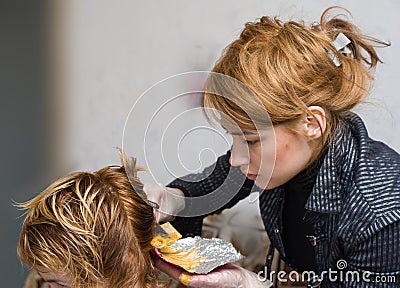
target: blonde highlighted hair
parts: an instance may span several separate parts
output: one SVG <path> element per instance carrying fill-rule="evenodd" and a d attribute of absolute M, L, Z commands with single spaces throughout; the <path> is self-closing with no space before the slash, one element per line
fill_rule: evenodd
<path fill-rule="evenodd" d="M 155 219 L 153 215 L 153 210 L 146 202 L 145 196 L 142 190 L 143 186 L 137 177 L 137 173 L 140 169 L 136 167 L 135 159 L 130 159 L 120 151 L 123 167 L 107 167 L 95 172 L 77 172 L 57 180 L 41 193 L 30 201 L 19 205 L 25 211 L 26 217 L 24 221 L 17 248 L 18 255 L 25 264 L 34 269 L 42 269 L 67 275 L 71 281 L 74 287 L 95 287 L 98 283 L 107 287 L 131 288 L 136 284 L 142 287 L 159 287 L 156 271 L 152 263 L 150 253 L 151 247 L 150 243 L 155 231 Z"/>
<path fill-rule="evenodd" d="M 389 46 L 390 44 L 362 34 L 358 28 L 340 15 L 329 17 L 330 12 L 336 7 L 350 13 L 343 8 L 334 6 L 324 11 L 319 22 L 308 26 L 303 22 L 290 21 L 284 22 L 278 19 L 265 16 L 254 22 L 246 23 L 238 39 L 229 44 L 211 71 L 232 77 L 240 81 L 257 97 L 258 101 L 250 101 L 249 94 L 236 93 L 232 90 L 229 97 L 222 97 L 216 93 L 203 93 L 202 102 L 203 107 L 218 110 L 231 117 L 241 127 L 247 129 L 254 129 L 254 120 L 261 119 L 268 112 L 272 124 L 290 123 L 304 115 L 313 116 L 308 107 L 314 105 L 324 108 L 327 113 L 327 132 L 323 134 L 322 144 L 328 143 L 335 128 L 338 119 L 359 103 L 370 90 L 373 78 L 370 71 L 380 60 L 373 45 Z M 347 46 L 351 52 L 348 56 L 335 49 L 333 42 L 339 33 L 343 33 L 351 42 Z M 215 79 L 208 79 L 207 84 L 212 92 L 217 85 L 219 90 L 226 91 L 230 89 L 222 83 L 217 84 Z M 337 67 L 332 59 L 332 53 L 340 60 L 341 65 Z M 244 106 L 251 111 L 251 116 L 243 108 Z M 211 112 L 211 116 L 216 117 L 215 113 Z"/>

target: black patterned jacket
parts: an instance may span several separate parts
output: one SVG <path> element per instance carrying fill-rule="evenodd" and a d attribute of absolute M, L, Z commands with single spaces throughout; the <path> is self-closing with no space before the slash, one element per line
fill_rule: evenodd
<path fill-rule="evenodd" d="M 384 144 L 370 139 L 362 121 L 357 115 L 352 113 L 341 121 L 333 142 L 324 158 L 314 186 L 305 207 L 307 211 L 303 220 L 314 224 L 315 234 L 310 237 L 311 243 L 315 248 L 317 265 L 322 287 L 400 287 L 400 155 Z M 220 203 L 220 199 L 225 197 L 229 199 L 223 207 L 217 207 L 213 213 L 219 213 L 223 210 L 232 206 L 249 195 L 252 188 L 252 181 L 244 179 L 239 169 L 229 166 L 229 153 L 218 158 L 215 164 L 205 169 L 202 173 L 188 175 L 172 182 L 168 186 L 181 189 L 190 198 L 208 194 L 216 190 L 214 203 Z M 282 186 L 269 190 L 262 191 L 259 198 L 261 215 L 268 235 L 272 244 L 266 266 L 271 267 L 273 247 L 278 250 L 282 258 L 286 258 L 281 236 L 282 226 L 281 216 L 284 202 L 284 190 Z M 185 235 L 200 234 L 202 221 L 206 215 L 186 218 L 177 217 L 173 224 Z M 199 210 L 192 198 L 186 200 L 186 212 Z M 232 198 L 232 191 L 238 191 Z"/>

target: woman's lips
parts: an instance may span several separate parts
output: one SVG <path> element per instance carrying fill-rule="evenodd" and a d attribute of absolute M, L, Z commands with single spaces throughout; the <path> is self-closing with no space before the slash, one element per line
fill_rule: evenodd
<path fill-rule="evenodd" d="M 256 181 L 257 175 L 258 174 L 246 174 L 246 177 L 249 179 L 254 181 L 255 179 Z"/>

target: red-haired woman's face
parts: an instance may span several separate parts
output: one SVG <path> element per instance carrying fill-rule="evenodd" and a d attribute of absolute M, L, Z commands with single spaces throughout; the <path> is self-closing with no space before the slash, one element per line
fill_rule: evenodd
<path fill-rule="evenodd" d="M 255 184 L 262 189 L 270 189 L 275 188 L 287 182 L 307 166 L 312 154 L 312 147 L 306 137 L 300 133 L 296 133 L 291 129 L 284 125 L 274 125 L 273 129 L 254 131 L 256 130 L 242 130 L 232 126 L 224 127 L 232 136 L 233 140 L 230 161 L 230 165 L 240 167 L 241 172 L 248 178 L 255 181 Z"/>

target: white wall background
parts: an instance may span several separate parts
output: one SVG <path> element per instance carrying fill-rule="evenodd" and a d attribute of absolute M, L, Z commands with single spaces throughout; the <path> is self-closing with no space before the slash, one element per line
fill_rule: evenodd
<path fill-rule="evenodd" d="M 372 1 L 368 2 L 355 0 L 341 1 L 290 0 L 282 1 L 209 0 L 197 1 L 180 0 L 158 1 L 134 1 L 72 0 L 60 2 L 59 35 L 63 48 L 58 54 L 65 66 L 60 67 L 63 77 L 63 97 L 59 106 L 59 114 L 64 120 L 60 133 L 60 164 L 65 171 L 82 170 L 94 170 L 107 165 L 120 163 L 114 147 L 122 145 L 122 134 L 126 118 L 132 106 L 143 92 L 157 82 L 170 76 L 189 71 L 210 69 L 224 47 L 238 36 L 245 22 L 254 20 L 264 15 L 279 15 L 282 19 L 303 18 L 309 22 L 316 21 L 325 8 L 332 5 L 341 5 L 353 12 L 353 20 L 365 33 L 392 42 L 392 47 L 378 50 L 385 63 L 377 68 L 375 87 L 369 100 L 375 104 L 363 105 L 357 109 L 366 123 L 372 137 L 384 141 L 400 152 L 400 112 L 400 101 L 398 95 L 398 82 L 400 74 L 399 32 L 400 28 L 400 2 L 395 0 Z M 186 142 L 185 147 L 180 150 L 180 155 L 189 169 L 199 169 L 199 151 L 213 145 L 215 154 L 205 151 L 200 157 L 205 163 L 210 163 L 216 156 L 226 151 L 227 144 L 216 134 L 200 134 L 202 136 Z M 155 95 L 129 120 L 129 147 L 125 146 L 127 152 L 139 158 L 139 164 L 145 167 L 143 148 L 144 118 L 148 110 L 159 104 Z M 191 107 L 191 98 L 184 98 L 167 107 L 164 115 L 158 115 L 159 127 L 155 126 L 150 139 L 157 139 L 173 116 Z M 200 114 L 195 112 L 188 118 L 183 117 L 167 134 L 171 138 L 181 137 L 180 132 L 205 122 Z M 150 153 L 149 159 L 151 168 L 159 182 L 168 182 L 173 178 L 166 171 L 157 155 Z M 159 144 L 156 140 L 145 144 L 147 150 L 158 149 Z M 177 146 L 171 143 L 168 147 L 169 159 L 173 159 Z M 152 180 L 148 176 L 141 176 L 146 181 Z M 183 170 L 176 169 L 178 175 Z"/>

